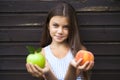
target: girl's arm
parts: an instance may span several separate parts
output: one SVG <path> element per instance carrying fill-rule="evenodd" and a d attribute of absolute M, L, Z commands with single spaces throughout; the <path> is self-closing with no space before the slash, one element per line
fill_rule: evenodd
<path fill-rule="evenodd" d="M 64 80 L 76 80 L 76 68 L 74 67 L 70 64 L 67 72 Z"/>
<path fill-rule="evenodd" d="M 41 80 L 57 80 L 57 79 L 54 75 L 50 69 L 50 65 L 49 67 L 48 63 L 46 59 L 46 64 L 44 68 L 40 68 L 38 65 L 34 65 L 29 63 L 26 63 L 26 67 L 28 72 L 33 76 L 39 78 Z M 44 55 L 45 57 L 43 50 L 42 51 L 42 55 Z"/>
<path fill-rule="evenodd" d="M 80 66 L 79 64 L 80 64 L 81 61 L 82 61 L 82 59 L 79 59 L 76 63 L 75 59 L 72 60 L 70 64 L 66 76 L 65 76 L 65 80 L 76 80 L 76 78 L 78 77 L 79 74 L 83 75 L 84 80 L 89 80 L 90 78 L 89 78 L 89 74 L 88 74 L 89 70 L 91 70 L 94 64 L 94 62 L 89 62 L 88 60 L 87 62 L 84 63 L 83 65 Z M 82 73 L 82 74 L 81 73 Z"/>
<path fill-rule="evenodd" d="M 47 63 L 45 67 L 46 68 L 41 69 L 43 68 L 41 68 L 37 65 L 35 65 L 27 63 L 26 66 L 28 71 L 31 75 L 40 79 L 41 80 L 57 80 L 57 79 L 50 69 L 49 65 Z"/>
<path fill-rule="evenodd" d="M 47 66 L 44 70 L 44 76 L 45 80 L 57 80 L 57 79 L 50 69 L 50 67 L 46 59 L 46 66 Z M 42 48 L 42 53 L 45 57 L 45 53 L 43 49 Z"/>
<path fill-rule="evenodd" d="M 77 76 L 78 76 L 77 71 L 78 69 L 76 68 L 80 65 L 79 64 L 82 60 L 83 59 L 79 59 L 77 63 L 74 58 L 70 63 L 68 70 L 65 77 L 65 80 L 76 80 Z"/>
<path fill-rule="evenodd" d="M 76 80 L 77 76 L 81 73 L 80 70 L 77 69 L 77 67 L 79 63 L 77 62 L 76 64 L 75 60 L 72 60 L 69 66 L 68 71 L 65 77 L 65 80 Z M 81 45 L 83 46 L 81 48 L 85 50 L 86 50 L 85 46 Z M 78 61 L 81 62 L 81 60 Z"/>
<path fill-rule="evenodd" d="M 51 70 L 48 71 L 50 72 L 45 73 L 45 80 L 57 80 L 57 79 L 54 74 L 53 74 Z"/>

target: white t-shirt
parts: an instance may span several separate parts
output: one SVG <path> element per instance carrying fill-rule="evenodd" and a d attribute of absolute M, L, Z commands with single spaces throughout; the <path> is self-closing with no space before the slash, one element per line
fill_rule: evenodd
<path fill-rule="evenodd" d="M 54 74 L 58 79 L 59 80 L 64 80 L 64 78 L 68 68 L 70 62 L 73 58 L 73 56 L 71 50 L 69 50 L 67 54 L 64 58 L 60 59 L 56 57 L 53 55 L 49 45 L 44 48 L 45 54 L 45 56 L 52 69 L 51 69 Z M 77 80 L 81 80 L 80 76 L 79 78 L 78 76 Z"/>

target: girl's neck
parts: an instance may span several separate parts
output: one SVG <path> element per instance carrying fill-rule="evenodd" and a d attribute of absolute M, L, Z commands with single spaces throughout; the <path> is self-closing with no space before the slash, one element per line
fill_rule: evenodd
<path fill-rule="evenodd" d="M 64 58 L 67 54 L 69 50 L 69 47 L 67 43 L 59 43 L 61 44 L 56 43 L 52 43 L 50 44 L 50 48 L 51 50 L 53 55 L 58 58 L 60 59 Z"/>
<path fill-rule="evenodd" d="M 53 42 L 49 45 L 54 48 L 64 47 L 68 47 L 68 44 L 66 43 L 57 43 Z"/>

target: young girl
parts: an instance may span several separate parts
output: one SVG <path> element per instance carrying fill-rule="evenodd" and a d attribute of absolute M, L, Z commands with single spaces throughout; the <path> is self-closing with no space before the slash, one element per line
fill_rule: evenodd
<path fill-rule="evenodd" d="M 32 75 L 37 77 L 41 79 L 48 80 L 87 80 L 91 79 L 89 77 L 88 71 L 91 70 L 94 64 L 94 61 L 88 62 L 87 62 L 81 66 L 79 64 L 81 63 L 82 59 L 78 60 L 80 61 L 75 61 L 74 57 L 78 51 L 82 49 L 87 49 L 81 44 L 80 39 L 78 25 L 76 15 L 76 13 L 73 7 L 69 4 L 65 3 L 62 3 L 60 4 L 51 10 L 48 14 L 45 24 L 43 28 L 43 34 L 41 38 L 42 39 L 41 41 L 42 53 L 46 58 L 46 64 L 45 68 L 41 68 L 36 65 L 28 64 L 27 62 L 26 67 L 29 73 L 33 74 Z"/>

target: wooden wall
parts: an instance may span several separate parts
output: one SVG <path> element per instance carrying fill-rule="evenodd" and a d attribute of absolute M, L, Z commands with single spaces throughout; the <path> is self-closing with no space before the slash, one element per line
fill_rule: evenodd
<path fill-rule="evenodd" d="M 42 30 L 41 29 L 43 23 L 50 8 L 54 7 L 58 2 L 54 0 L 0 0 L 0 80 L 37 80 L 39 79 L 33 77 L 29 74 L 27 72 L 25 66 L 25 59 L 28 54 L 26 47 L 27 45 L 31 45 L 37 47 L 39 47 L 40 39 Z M 79 23 L 81 36 L 85 45 L 88 49 L 89 50 L 93 52 L 95 56 L 95 66 L 93 70 L 92 76 L 92 80 L 120 80 L 120 1 L 118 0 L 64 0 L 66 1 L 73 5 L 77 12 Z"/>

